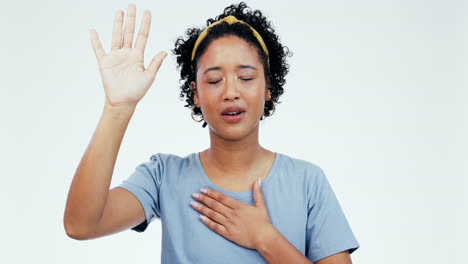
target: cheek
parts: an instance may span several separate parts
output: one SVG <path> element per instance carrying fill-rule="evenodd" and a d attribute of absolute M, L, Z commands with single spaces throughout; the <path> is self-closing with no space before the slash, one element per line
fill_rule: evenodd
<path fill-rule="evenodd" d="M 252 109 L 256 109 L 256 111 L 264 113 L 263 112 L 265 101 L 265 93 L 264 88 L 261 88 L 257 87 L 257 89 L 249 90 L 248 92 L 244 93 L 244 97 L 248 103 L 248 107 Z"/>
<path fill-rule="evenodd" d="M 203 92 L 199 92 L 198 96 L 199 104 L 205 116 L 209 115 L 212 112 L 216 112 L 216 108 L 219 103 L 219 98 L 222 98 L 213 90 L 211 91 L 207 90 L 203 90 Z"/>
<path fill-rule="evenodd" d="M 253 83 L 247 86 L 246 89 L 251 95 L 251 97 L 255 97 L 259 100 L 263 100 L 265 99 L 266 91 L 265 93 L 266 88 L 265 83 L 260 81 L 259 82 Z"/>

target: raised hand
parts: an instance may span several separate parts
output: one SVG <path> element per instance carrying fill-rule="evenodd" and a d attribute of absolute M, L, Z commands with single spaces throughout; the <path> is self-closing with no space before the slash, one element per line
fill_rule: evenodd
<path fill-rule="evenodd" d="M 151 21 L 151 14 L 149 10 L 145 10 L 135 45 L 132 47 L 135 25 L 136 7 L 131 2 L 128 7 L 124 32 L 122 35 L 123 19 L 123 12 L 119 9 L 115 15 L 112 36 L 112 42 L 110 51 L 107 55 L 103 48 L 96 31 L 91 28 L 90 33 L 91 43 L 99 65 L 100 73 L 105 91 L 106 99 L 105 103 L 111 106 L 135 106 L 142 99 L 153 82 L 163 60 L 168 53 L 162 51 L 155 55 L 146 70 L 144 66 L 144 52 L 148 37 Z"/>

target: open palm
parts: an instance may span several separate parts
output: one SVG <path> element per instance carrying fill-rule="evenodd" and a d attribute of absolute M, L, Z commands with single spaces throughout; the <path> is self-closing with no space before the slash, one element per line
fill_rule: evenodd
<path fill-rule="evenodd" d="M 144 66 L 144 52 L 148 37 L 151 21 L 151 13 L 147 10 L 144 12 L 140 28 L 135 45 L 132 47 L 135 25 L 135 18 L 136 8 L 134 4 L 129 4 L 126 20 L 125 30 L 122 35 L 123 19 L 123 12 L 120 10 L 116 12 L 114 22 L 111 49 L 107 55 L 104 50 L 95 29 L 90 31 L 90 37 L 94 52 L 98 61 L 101 76 L 106 96 L 106 103 L 113 106 L 124 105 L 135 105 L 142 99 L 153 82 L 161 64 L 167 53 L 161 52 L 154 56 L 147 69 Z"/>

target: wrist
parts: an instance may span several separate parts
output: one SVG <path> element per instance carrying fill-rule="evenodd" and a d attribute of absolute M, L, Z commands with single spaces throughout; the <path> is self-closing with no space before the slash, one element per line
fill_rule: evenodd
<path fill-rule="evenodd" d="M 271 247 L 271 243 L 274 243 L 279 238 L 277 237 L 281 235 L 277 229 L 271 224 L 269 224 L 258 236 L 258 241 L 257 241 L 255 249 L 260 253 L 268 251 L 266 250 Z"/>
<path fill-rule="evenodd" d="M 110 114 L 117 117 L 131 117 L 133 114 L 136 108 L 136 104 L 125 104 L 113 105 L 107 102 L 105 102 L 103 111 L 106 113 Z"/>

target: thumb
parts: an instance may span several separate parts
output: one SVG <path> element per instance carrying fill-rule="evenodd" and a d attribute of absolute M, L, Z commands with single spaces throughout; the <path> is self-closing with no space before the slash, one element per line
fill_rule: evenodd
<path fill-rule="evenodd" d="M 261 208 L 265 207 L 265 204 L 263 195 L 261 187 L 261 178 L 258 178 L 254 185 L 254 198 L 255 206 L 257 207 L 261 207 Z"/>
<path fill-rule="evenodd" d="M 155 55 L 149 65 L 146 71 L 148 79 L 153 80 L 154 80 L 155 76 L 159 69 L 163 61 L 167 54 L 166 52 L 162 51 Z"/>

